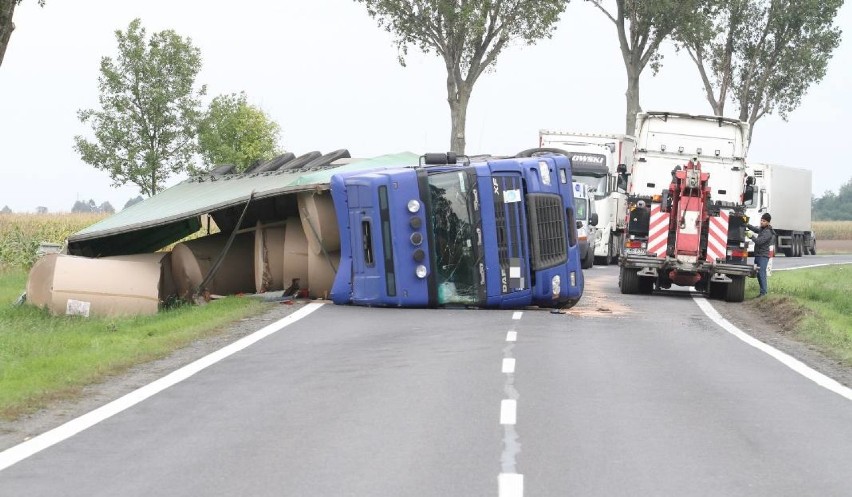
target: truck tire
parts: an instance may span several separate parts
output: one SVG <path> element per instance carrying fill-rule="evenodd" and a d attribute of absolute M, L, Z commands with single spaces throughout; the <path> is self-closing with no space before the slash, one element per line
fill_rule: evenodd
<path fill-rule="evenodd" d="M 635 269 L 626 269 L 621 266 L 619 276 L 619 284 L 622 294 L 635 294 L 639 292 L 639 282 L 640 278 Z"/>
<path fill-rule="evenodd" d="M 607 254 L 606 256 L 599 256 L 594 258 L 594 263 L 600 265 L 609 265 L 613 261 L 614 239 L 611 233 L 609 236 L 609 240 Z"/>
<path fill-rule="evenodd" d="M 732 281 L 726 285 L 727 287 L 725 297 L 726 302 L 741 302 L 744 300 L 745 292 L 745 276 L 731 276 Z"/>
<path fill-rule="evenodd" d="M 590 246 L 587 252 L 586 256 L 581 262 L 581 269 L 589 269 L 593 267 L 595 261 L 594 252 Z"/>
<path fill-rule="evenodd" d="M 721 283 L 716 283 L 710 282 L 709 287 L 708 294 L 709 298 L 721 300 L 726 298 L 727 294 L 727 289 L 728 285 Z"/>
<path fill-rule="evenodd" d="M 639 293 L 649 295 L 653 293 L 655 280 L 649 277 L 638 277 L 639 283 L 638 282 L 639 288 Z"/>

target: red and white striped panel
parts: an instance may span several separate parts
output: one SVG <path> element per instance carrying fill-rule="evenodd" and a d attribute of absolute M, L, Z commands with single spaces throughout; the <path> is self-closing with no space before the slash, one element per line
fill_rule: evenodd
<path fill-rule="evenodd" d="M 718 260 L 725 261 L 727 253 L 727 246 L 729 219 L 729 213 L 721 210 L 719 216 L 714 216 L 709 218 L 709 225 L 707 254 L 706 258 L 707 262 L 714 263 Z"/>
<path fill-rule="evenodd" d="M 665 258 L 668 239 L 669 221 L 670 217 L 669 213 L 663 212 L 660 210 L 661 204 L 656 204 L 651 207 L 649 226 L 649 234 L 647 248 L 648 255 L 655 255 L 659 258 Z"/>

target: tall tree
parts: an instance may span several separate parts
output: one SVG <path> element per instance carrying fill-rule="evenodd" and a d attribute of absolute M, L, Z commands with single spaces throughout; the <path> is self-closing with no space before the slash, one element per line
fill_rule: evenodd
<path fill-rule="evenodd" d="M 200 97 L 206 93 L 206 87 L 195 90 L 195 79 L 201 67 L 200 50 L 194 46 L 189 38 L 183 38 L 170 29 L 148 36 L 139 19 L 134 19 L 125 32 L 115 31 L 118 47 L 117 58 L 105 57 L 101 60 L 99 84 L 101 110 L 79 110 L 78 116 L 82 123 L 90 123 L 96 140 L 92 142 L 80 136 L 75 137 L 75 148 L 84 162 L 108 172 L 116 187 L 130 182 L 137 185 L 143 195 L 153 195 L 159 191 L 168 177 L 186 171 L 191 164 L 196 148 L 194 141 L 200 114 Z"/>
<path fill-rule="evenodd" d="M 697 67 L 709 102 L 715 115 L 724 116 L 725 102 L 731 100 L 738 104 L 740 120 L 749 122 L 752 134 L 756 122 L 762 117 L 776 111 L 786 121 L 789 113 L 796 109 L 810 86 L 823 78 L 833 51 L 840 43 L 841 30 L 832 24 L 844 0 L 717 0 L 717 13 L 705 20 L 702 28 L 677 33 L 678 44 L 686 49 Z"/>
<path fill-rule="evenodd" d="M 13 17 L 15 7 L 20 4 L 22 0 L 0 0 L 0 66 L 2 64 L 11 35 L 15 28 Z M 46 0 L 38 0 L 39 6 L 44 6 Z"/>
<path fill-rule="evenodd" d="M 278 154 L 279 125 L 268 117 L 260 108 L 248 104 L 245 93 L 221 95 L 214 98 L 201 120 L 198 131 L 199 151 L 206 166 L 222 164 L 234 164 L 240 172 L 244 170 L 256 160 L 267 160 Z"/>
<path fill-rule="evenodd" d="M 509 42 L 518 40 L 530 45 L 542 38 L 551 36 L 556 22 L 565 8 L 566 0 L 354 0 L 365 5 L 370 16 L 377 20 L 379 25 L 396 36 L 400 63 L 404 66 L 408 47 L 413 46 L 426 53 L 435 53 L 443 59 L 447 72 L 446 87 L 451 116 L 451 129 L 450 150 L 464 154 L 466 144 L 465 135 L 466 115 L 474 84 L 483 72 L 494 67 L 497 58 Z"/>
<path fill-rule="evenodd" d="M 604 0 L 588 0 L 615 25 L 627 77 L 625 129 L 626 134 L 631 135 L 635 133 L 636 114 L 642 110 L 640 99 L 640 75 L 648 65 L 656 76 L 661 66 L 662 58 L 659 49 L 662 42 L 671 35 L 676 28 L 684 29 L 706 14 L 707 0 L 614 0 L 614 6 L 604 6 Z"/>

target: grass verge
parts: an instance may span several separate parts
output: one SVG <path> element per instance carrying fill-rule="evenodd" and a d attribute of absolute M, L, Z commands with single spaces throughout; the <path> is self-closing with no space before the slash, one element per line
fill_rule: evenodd
<path fill-rule="evenodd" d="M 44 310 L 26 305 L 16 307 L 12 305 L 25 287 L 27 275 L 25 270 L 0 267 L 0 417 L 11 420 L 44 407 L 53 401 L 75 397 L 87 385 L 125 371 L 135 365 L 163 357 L 197 339 L 221 333 L 224 326 L 236 320 L 262 312 L 268 305 L 254 299 L 233 297 L 215 301 L 204 307 L 182 306 L 154 315 L 122 318 L 84 318 L 72 316 L 53 316 Z"/>
<path fill-rule="evenodd" d="M 836 265 L 791 271 L 774 271 L 769 278 L 769 295 L 761 299 L 756 304 L 771 320 L 796 339 L 812 344 L 827 355 L 840 361 L 847 366 L 852 366 L 852 292 L 852 265 Z M 755 298 L 759 292 L 756 279 L 747 280 L 746 297 L 750 299 Z"/>

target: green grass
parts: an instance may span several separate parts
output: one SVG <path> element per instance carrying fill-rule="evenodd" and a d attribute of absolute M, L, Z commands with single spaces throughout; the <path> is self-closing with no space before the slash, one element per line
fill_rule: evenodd
<path fill-rule="evenodd" d="M 769 278 L 769 294 L 759 305 L 782 323 L 787 322 L 796 338 L 814 345 L 827 354 L 841 361 L 848 366 L 852 366 L 852 265 L 835 265 L 824 267 L 791 271 L 774 271 Z M 747 298 L 755 298 L 758 293 L 757 279 L 748 279 L 746 293 Z"/>
<path fill-rule="evenodd" d="M 85 318 L 69 316 L 56 317 L 41 309 L 26 305 L 16 307 L 12 305 L 25 288 L 27 273 L 23 270 L 0 267 L 0 417 L 11 419 L 46 406 L 54 400 L 75 397 L 84 386 L 122 372 L 135 365 L 163 357 L 196 339 L 221 333 L 225 325 L 241 318 L 257 314 L 270 306 L 254 299 L 233 297 L 215 301 L 203 307 L 184 305 L 155 315 L 123 318 Z"/>

